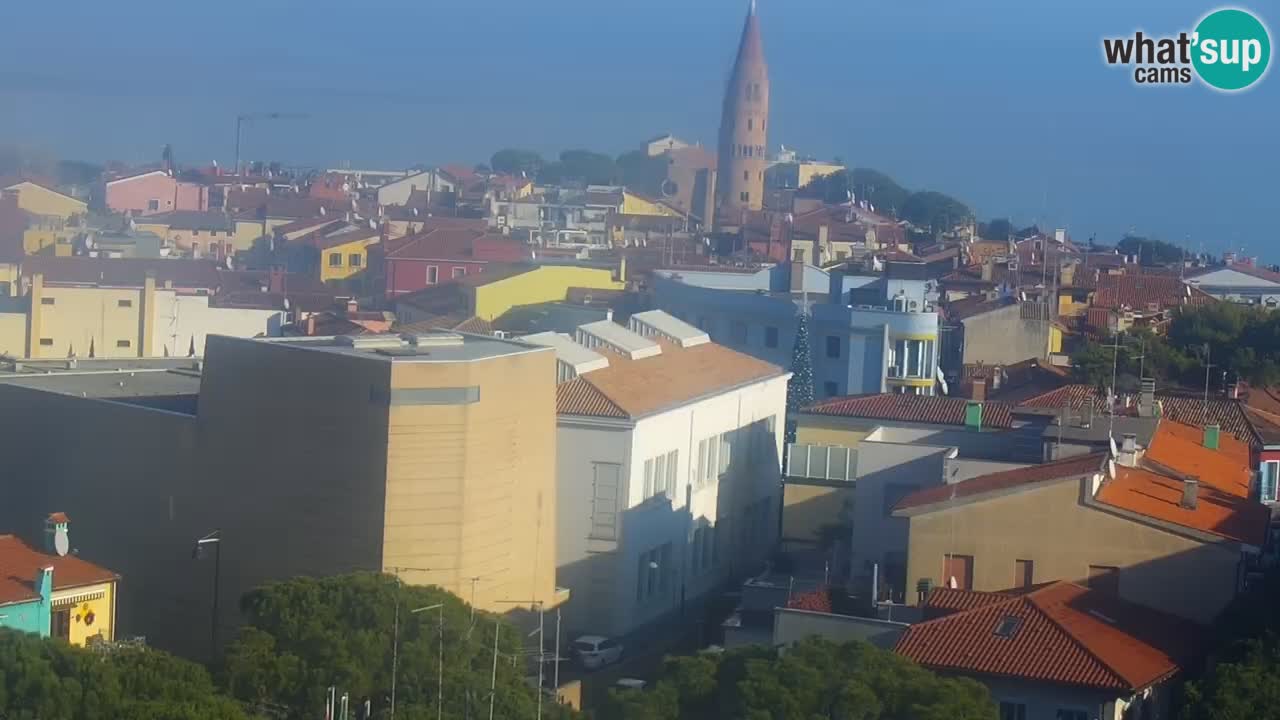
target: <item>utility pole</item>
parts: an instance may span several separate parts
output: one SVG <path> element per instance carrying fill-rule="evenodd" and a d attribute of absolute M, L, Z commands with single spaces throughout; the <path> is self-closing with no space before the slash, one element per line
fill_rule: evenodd
<path fill-rule="evenodd" d="M 491 673 L 491 685 L 489 703 L 489 720 L 493 720 L 494 716 L 496 693 L 496 680 L 498 657 L 499 637 L 501 626 L 501 620 L 495 621 L 495 631 L 492 666 Z"/>
<path fill-rule="evenodd" d="M 1203 412 L 1202 425 L 1208 425 L 1208 398 L 1210 378 L 1210 369 L 1215 366 L 1210 362 L 1211 356 L 1211 349 L 1210 345 L 1207 341 L 1204 345 L 1205 381 L 1203 403 Z"/>

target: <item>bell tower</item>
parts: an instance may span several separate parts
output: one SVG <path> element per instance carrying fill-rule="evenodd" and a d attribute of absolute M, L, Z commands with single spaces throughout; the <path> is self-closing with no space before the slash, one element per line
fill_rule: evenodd
<path fill-rule="evenodd" d="M 751 0 L 724 100 L 719 138 L 718 184 L 719 188 L 717 223 L 721 225 L 740 225 L 744 211 L 761 209 L 764 197 L 764 173 L 767 166 L 767 133 L 769 114 L 769 81 L 757 14 L 755 0 Z"/>

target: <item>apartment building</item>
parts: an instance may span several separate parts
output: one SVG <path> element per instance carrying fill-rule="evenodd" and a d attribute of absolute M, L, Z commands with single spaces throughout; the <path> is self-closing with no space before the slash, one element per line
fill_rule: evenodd
<path fill-rule="evenodd" d="M 780 472 L 781 433 L 788 371 L 711 342 L 707 334 L 658 310 L 632 315 L 627 328 L 608 320 L 581 325 L 573 336 L 548 332 L 524 337 L 526 342 L 555 348 L 558 361 L 557 379 L 559 504 L 556 561 L 559 583 L 572 592 L 565 620 L 571 630 L 621 636 L 681 610 L 725 580 L 755 570 L 775 545 L 781 501 Z"/>
<path fill-rule="evenodd" d="M 938 373 L 938 317 L 928 285 L 923 261 L 887 261 L 883 270 L 849 265 L 827 271 L 812 270 L 802 263 L 792 263 L 790 273 L 774 275 L 768 283 L 757 280 L 750 286 L 724 283 L 709 272 L 659 271 L 653 283 L 654 306 L 706 331 L 714 341 L 759 358 L 789 367 L 800 315 L 807 311 L 816 394 L 823 398 L 850 394 L 892 392 L 933 395 Z M 815 283 L 814 272 L 827 274 L 826 289 Z"/>
<path fill-rule="evenodd" d="M 539 602 L 550 608 L 565 599 L 556 586 L 556 413 L 555 352 L 501 339 L 446 333 L 257 339 L 210 337 L 204 360 L 141 360 L 25 361 L 0 369 L 0 449 L 16 482 L 0 507 L 0 526 L 16 527 L 47 507 L 59 507 L 78 519 L 92 558 L 148 591 L 124 595 L 119 606 L 119 634 L 145 634 L 152 645 L 202 657 L 209 652 L 208 635 L 190 631 L 209 622 L 213 567 L 190 559 L 193 542 L 216 528 L 220 531 L 221 575 L 218 587 L 222 642 L 233 636 L 239 596 L 255 586 L 300 575 L 321 576 L 354 571 L 396 572 L 406 583 L 438 585 L 483 609 L 502 612 Z"/>

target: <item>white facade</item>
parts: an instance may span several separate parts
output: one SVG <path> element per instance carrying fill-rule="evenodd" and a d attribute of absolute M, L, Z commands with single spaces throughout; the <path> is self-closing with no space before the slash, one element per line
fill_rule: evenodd
<path fill-rule="evenodd" d="M 284 310 L 209 307 L 209 296 L 197 295 L 181 295 L 172 291 L 156 290 L 155 297 L 152 337 L 152 346 L 155 356 L 163 356 L 167 350 L 170 356 L 186 356 L 194 344 L 195 354 L 202 357 L 207 336 L 213 334 L 244 338 L 280 336 L 280 327 L 286 322 Z"/>
<path fill-rule="evenodd" d="M 1230 267 L 1225 267 L 1206 272 L 1186 280 L 1187 285 L 1201 290 L 1219 299 L 1232 302 L 1260 305 L 1273 309 L 1280 306 L 1280 283 L 1254 276 Z"/>
<path fill-rule="evenodd" d="M 430 170 L 407 175 L 399 179 L 388 182 L 377 189 L 377 200 L 379 205 L 385 206 L 406 205 L 414 191 L 425 191 L 430 188 L 432 192 L 451 192 L 455 190 L 454 184 L 435 170 Z"/>
<path fill-rule="evenodd" d="M 758 568 L 776 543 L 781 502 L 780 467 L 787 377 L 785 373 L 635 420 L 622 420 L 561 415 L 558 434 L 558 584 L 572 590 L 564 621 L 571 631 L 622 636 L 683 608 L 727 579 Z"/>

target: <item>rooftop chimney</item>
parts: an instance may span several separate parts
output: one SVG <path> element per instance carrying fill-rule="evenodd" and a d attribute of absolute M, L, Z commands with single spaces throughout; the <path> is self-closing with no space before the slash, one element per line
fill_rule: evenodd
<path fill-rule="evenodd" d="M 44 549 L 46 553 L 64 556 L 69 553 L 69 537 L 68 533 L 69 519 L 64 513 L 56 512 L 46 516 L 44 533 L 45 545 Z"/>
<path fill-rule="evenodd" d="M 1137 453 L 1136 434 L 1132 433 L 1125 433 L 1122 437 L 1118 460 L 1119 464 L 1128 467 L 1134 467 L 1137 463 Z"/>
<path fill-rule="evenodd" d="M 1197 495 L 1199 482 L 1199 478 L 1195 476 L 1190 476 L 1185 478 L 1183 482 L 1182 495 L 1179 505 L 1183 508 L 1193 510 L 1197 508 L 1198 504 L 1198 497 Z"/>
<path fill-rule="evenodd" d="M 1155 383 L 1154 379 L 1143 379 L 1141 382 L 1138 405 L 1138 415 L 1141 417 L 1153 417 L 1155 413 L 1155 401 L 1154 397 L 1155 389 Z"/>
<path fill-rule="evenodd" d="M 985 378 L 974 378 L 972 381 L 971 400 L 978 402 L 985 401 L 986 395 L 986 389 L 987 382 Z"/>
<path fill-rule="evenodd" d="M 977 431 L 981 430 L 983 402 L 970 401 L 966 403 L 965 412 L 965 428 Z"/>
<path fill-rule="evenodd" d="M 1204 436 L 1203 443 L 1204 447 L 1216 451 L 1219 447 L 1220 425 L 1216 424 L 1207 424 L 1204 428 Z"/>
<path fill-rule="evenodd" d="M 805 263 L 793 260 L 789 263 L 789 291 L 793 293 L 802 292 L 804 287 L 804 282 Z"/>

